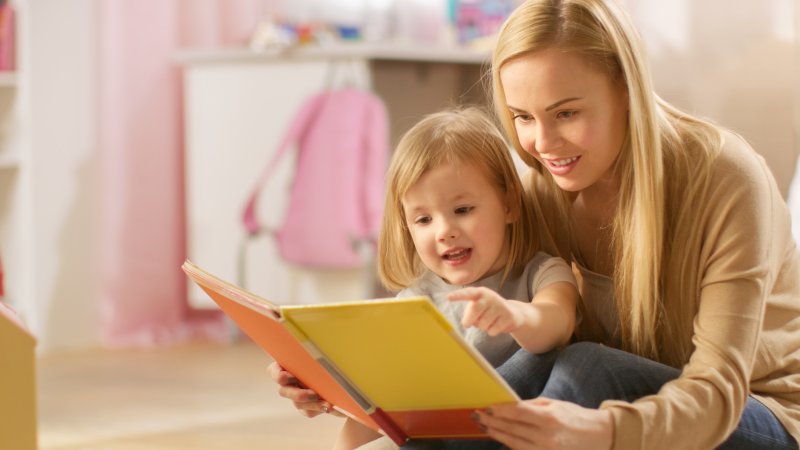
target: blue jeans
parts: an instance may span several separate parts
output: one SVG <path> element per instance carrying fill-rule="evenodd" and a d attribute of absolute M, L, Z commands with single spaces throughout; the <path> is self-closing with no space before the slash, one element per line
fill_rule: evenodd
<path fill-rule="evenodd" d="M 623 351 L 592 343 L 580 342 L 561 350 L 535 356 L 521 349 L 497 370 L 508 382 L 521 398 L 528 399 L 540 396 L 573 402 L 588 408 L 596 408 L 606 399 L 633 401 L 644 396 L 654 394 L 667 382 L 680 376 L 679 370 Z M 771 411 L 751 396 L 747 402 L 737 429 L 719 448 L 725 450 L 754 449 L 798 449 L 797 442 L 788 433 Z M 476 441 L 454 440 L 450 441 L 412 440 L 401 448 L 418 450 L 439 449 L 492 450 L 502 448 L 500 444 L 492 441 Z"/>

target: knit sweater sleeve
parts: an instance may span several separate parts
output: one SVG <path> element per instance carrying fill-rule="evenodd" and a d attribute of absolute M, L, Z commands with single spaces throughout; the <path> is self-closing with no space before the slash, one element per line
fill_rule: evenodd
<path fill-rule="evenodd" d="M 614 449 L 709 449 L 721 444 L 736 427 L 748 397 L 750 380 L 766 302 L 773 284 L 777 265 L 773 241 L 777 205 L 783 200 L 764 161 L 740 138 L 726 134 L 726 142 L 712 169 L 711 186 L 704 199 L 690 207 L 696 212 L 696 226 L 703 227 L 699 266 L 701 274 L 698 299 L 683 299 L 697 311 L 693 324 L 692 342 L 695 348 L 678 379 L 666 383 L 657 394 L 642 398 L 634 402 L 606 401 L 600 407 L 611 411 L 615 427 Z"/>

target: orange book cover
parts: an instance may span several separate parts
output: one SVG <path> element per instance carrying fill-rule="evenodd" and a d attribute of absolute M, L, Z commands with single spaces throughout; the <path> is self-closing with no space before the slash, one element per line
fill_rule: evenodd
<path fill-rule="evenodd" d="M 347 392 L 334 379 L 293 335 L 281 317 L 279 308 L 269 302 L 213 276 L 188 261 L 182 267 L 189 278 L 200 286 L 223 311 L 239 328 L 283 367 L 296 376 L 301 383 L 312 389 L 342 412 L 377 431 L 381 429 Z"/>
<path fill-rule="evenodd" d="M 371 427 L 382 431 L 401 446 L 408 438 L 488 438 L 471 417 L 473 411 L 495 404 L 513 402 L 519 398 L 480 353 L 467 343 L 427 297 L 395 299 L 375 299 L 322 304 L 276 306 L 245 291 L 215 278 L 187 261 L 183 268 L 241 328 L 281 364 L 324 398 Z M 290 357 L 303 359 L 297 362 L 290 361 Z"/>

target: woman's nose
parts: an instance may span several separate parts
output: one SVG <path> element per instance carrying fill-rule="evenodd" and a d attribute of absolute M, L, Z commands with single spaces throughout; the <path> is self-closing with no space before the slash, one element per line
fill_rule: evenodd
<path fill-rule="evenodd" d="M 543 124 L 537 124 L 536 128 L 535 137 L 531 147 L 530 148 L 535 152 L 539 154 L 547 154 L 559 148 L 562 143 L 562 140 L 556 127 Z"/>

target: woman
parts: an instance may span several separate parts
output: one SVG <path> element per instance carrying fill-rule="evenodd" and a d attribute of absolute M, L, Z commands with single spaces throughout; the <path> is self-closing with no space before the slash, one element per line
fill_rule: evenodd
<path fill-rule="evenodd" d="M 508 138 L 531 169 L 530 188 L 548 251 L 570 260 L 579 276 L 582 319 L 576 330 L 576 344 L 544 355 L 518 353 L 499 369 L 526 401 L 513 405 L 499 405 L 477 415 L 492 437 L 511 448 L 671 449 L 750 448 L 796 448 L 800 430 L 800 269 L 787 208 L 764 161 L 739 136 L 675 109 L 653 93 L 649 69 L 631 18 L 612 0 L 531 0 L 518 7 L 501 30 L 491 64 L 495 107 Z M 283 392 L 297 401 L 301 390 Z M 300 402 L 300 409 L 318 407 Z M 468 448 L 469 443 L 447 443 Z"/>

